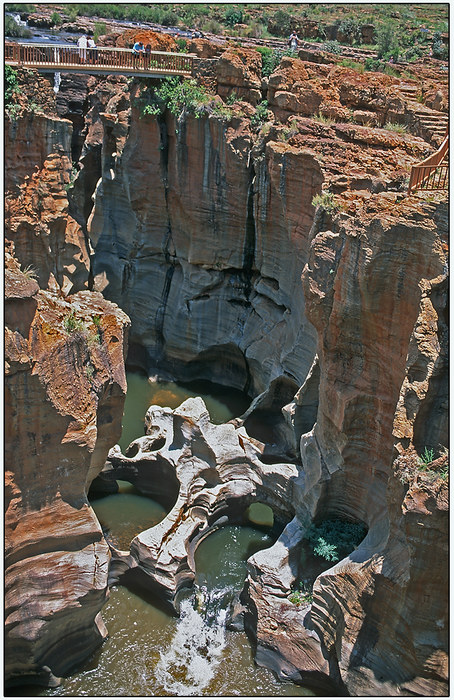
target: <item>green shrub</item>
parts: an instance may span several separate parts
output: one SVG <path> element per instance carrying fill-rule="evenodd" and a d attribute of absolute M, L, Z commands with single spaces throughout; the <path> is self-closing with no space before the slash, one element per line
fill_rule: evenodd
<path fill-rule="evenodd" d="M 215 100 L 215 95 L 209 92 L 192 78 L 181 81 L 177 76 L 162 81 L 159 87 L 147 90 L 143 96 L 137 100 L 136 104 L 141 110 L 142 116 L 148 115 L 157 116 L 166 108 L 178 118 L 185 112 L 193 115 L 197 118 L 207 115 L 212 114 L 224 119 L 230 119 L 233 114 L 225 105 Z"/>
<path fill-rule="evenodd" d="M 444 45 L 442 41 L 440 32 L 436 32 L 433 37 L 432 46 L 432 54 L 434 58 L 438 59 L 447 60 L 449 57 L 449 49 Z"/>
<path fill-rule="evenodd" d="M 63 320 L 63 325 L 66 332 L 69 333 L 80 331 L 85 331 L 85 326 L 83 320 L 77 318 L 75 312 L 76 311 L 71 311 Z"/>
<path fill-rule="evenodd" d="M 361 27 L 361 23 L 356 20 L 352 18 L 345 18 L 341 23 L 338 28 L 341 33 L 344 34 L 351 43 L 360 43 L 362 38 Z"/>
<path fill-rule="evenodd" d="M 284 56 L 297 57 L 297 52 L 290 49 L 280 50 L 282 49 L 273 49 L 266 47 L 257 47 L 257 51 L 262 55 L 262 77 L 269 77 L 276 69 L 279 65 L 283 57 Z"/>
<path fill-rule="evenodd" d="M 386 60 L 392 56 L 394 60 L 397 60 L 400 50 L 395 31 L 394 25 L 389 22 L 383 25 L 377 32 L 377 50 L 378 58 L 383 58 Z"/>
<path fill-rule="evenodd" d="M 205 22 L 202 28 L 204 32 L 215 34 L 219 34 L 221 30 L 221 26 L 219 22 L 214 19 L 210 19 L 206 22 Z"/>
<path fill-rule="evenodd" d="M 293 18 L 289 13 L 281 9 L 279 9 L 269 18 L 267 27 L 269 32 L 274 35 L 282 37 L 287 35 L 291 32 Z"/>
<path fill-rule="evenodd" d="M 339 43 L 338 41 L 334 40 L 332 41 L 326 41 L 323 45 L 323 50 L 330 53 L 336 54 L 338 55 L 342 53 L 342 47 Z"/>
<path fill-rule="evenodd" d="M 251 126 L 255 128 L 261 127 L 263 123 L 267 121 L 269 116 L 268 106 L 268 102 L 264 99 L 256 108 L 255 114 L 251 118 Z"/>
<path fill-rule="evenodd" d="M 327 560 L 328 561 L 335 562 L 346 556 L 356 548 L 365 536 L 367 532 L 366 528 L 363 524 L 350 522 L 337 519 L 326 519 L 317 525 L 313 524 L 307 533 L 306 537 L 312 547 L 314 554 Z"/>
<path fill-rule="evenodd" d="M 5 105 L 10 105 L 14 94 L 20 94 L 20 90 L 18 82 L 18 75 L 17 71 L 10 66 L 5 64 Z"/>
<path fill-rule="evenodd" d="M 55 12 L 53 12 L 50 18 L 51 21 L 53 26 L 57 26 L 63 23 L 61 22 L 63 21 L 59 13 Z"/>
<path fill-rule="evenodd" d="M 333 213 L 339 209 L 340 209 L 340 204 L 336 202 L 335 198 L 333 193 L 326 191 L 314 196 L 312 200 L 312 206 L 321 208 L 328 213 Z"/>
<path fill-rule="evenodd" d="M 160 23 L 165 26 L 173 26 L 177 24 L 179 19 L 177 14 L 175 11 L 171 10 L 166 10 L 168 11 L 164 11 L 161 17 Z"/>
<path fill-rule="evenodd" d="M 94 27 L 94 34 L 93 38 L 96 43 L 99 37 L 100 36 L 104 36 L 107 32 L 107 28 L 105 23 L 103 22 L 95 22 Z"/>
<path fill-rule="evenodd" d="M 179 53 L 186 53 L 188 52 L 187 45 L 187 40 L 183 38 L 177 38 L 175 39 L 178 49 Z"/>
<path fill-rule="evenodd" d="M 239 6 L 231 6 L 227 8 L 224 14 L 224 21 L 228 26 L 232 27 L 236 24 L 243 23 L 243 13 Z"/>

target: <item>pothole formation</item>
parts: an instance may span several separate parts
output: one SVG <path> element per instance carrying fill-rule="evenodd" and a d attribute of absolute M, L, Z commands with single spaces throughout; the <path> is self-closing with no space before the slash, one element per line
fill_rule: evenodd
<path fill-rule="evenodd" d="M 283 525 L 294 518 L 292 503 L 293 478 L 299 476 L 296 464 L 283 462 L 268 465 L 262 459 L 265 445 L 248 436 L 244 427 L 235 427 L 234 423 L 216 425 L 210 422 L 210 417 L 202 398 L 186 399 L 176 410 L 154 406 L 149 407 L 145 420 L 147 435 L 132 442 L 124 456 L 117 445 L 110 452 L 107 464 L 94 484 L 98 490 L 109 489 L 107 485 L 117 479 L 123 479 L 135 485 L 141 493 L 149 495 L 161 502 L 166 499 L 170 509 L 168 515 L 158 524 L 134 537 L 128 553 L 112 548 L 110 583 L 117 581 L 126 571 L 137 567 L 146 573 L 157 592 L 177 610 L 179 592 L 193 583 L 195 574 L 194 553 L 199 543 L 212 532 L 226 524 L 241 523 L 245 511 L 251 504 L 258 501 L 271 507 L 276 521 Z"/>
<path fill-rule="evenodd" d="M 258 663 L 274 670 L 281 679 L 312 684 L 324 690 L 341 687 L 321 649 L 319 637 L 311 627 L 310 604 L 295 606 L 289 598 L 293 587 L 306 576 L 310 586 L 330 565 L 319 562 L 311 567 L 300 563 L 307 532 L 316 514 L 322 490 L 321 481 L 297 465 L 276 454 L 267 454 L 266 445 L 251 437 L 238 419 L 222 425 L 213 425 L 202 398 L 186 399 L 177 409 L 150 406 L 145 417 L 146 435 L 132 442 L 124 455 L 117 444 L 111 451 L 105 467 L 93 485 L 96 489 L 108 491 L 117 479 L 129 481 L 142 493 L 167 503 L 169 511 L 162 521 L 137 535 L 131 542 L 129 551 L 121 551 L 111 544 L 110 584 L 136 585 L 155 594 L 178 615 L 184 591 L 193 586 L 196 575 L 195 553 L 199 543 L 224 525 L 241 523 L 249 506 L 258 502 L 271 508 L 279 535 L 274 545 L 251 556 L 247 563 L 248 574 L 243 591 L 232 607 L 230 623 L 233 629 L 245 628 L 254 641 L 260 638 L 256 659 Z M 286 649 L 298 638 L 303 641 L 307 672 L 301 674 L 300 665 Z M 284 655 L 276 653 L 276 634 L 287 637 Z M 271 633 L 269 649 L 262 633 L 268 628 Z"/>

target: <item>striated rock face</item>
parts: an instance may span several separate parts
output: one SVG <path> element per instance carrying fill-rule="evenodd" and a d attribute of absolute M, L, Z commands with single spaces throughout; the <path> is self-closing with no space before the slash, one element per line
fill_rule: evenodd
<path fill-rule="evenodd" d="M 310 325 L 303 340 L 300 325 L 304 304 L 299 277 L 306 255 L 313 208 L 310 202 L 323 183 L 319 165 L 309 153 L 298 158 L 291 148 L 271 143 L 255 162 L 251 156 L 251 134 L 246 120 L 237 118 L 227 125 L 219 119 L 187 117 L 176 123 L 171 116 L 165 122 L 139 118 L 134 111 L 129 131 L 119 119 L 105 118 L 104 160 L 103 177 L 96 190 L 95 205 L 88 226 L 94 251 L 95 287 L 124 308 L 134 321 L 131 342 L 145 349 L 144 367 L 169 366 L 187 378 L 205 377 L 259 394 L 275 379 L 288 375 L 295 391 L 312 362 L 314 349 Z"/>
<path fill-rule="evenodd" d="M 40 286 L 44 288 L 57 285 L 66 295 L 88 287 L 88 274 L 90 267 L 88 246 L 82 228 L 69 213 L 67 190 L 71 185 L 72 170 L 70 159 L 65 155 L 53 153 L 48 155 L 41 169 L 33 173 L 30 179 L 27 175 L 18 197 L 11 195 L 6 198 L 6 238 L 13 242 L 16 256 L 24 269 L 29 267 L 34 270 Z"/>
<path fill-rule="evenodd" d="M 256 555 L 250 561 L 248 595 L 256 611 L 253 623 L 257 630 L 257 658 L 279 670 L 280 676 L 310 680 L 314 665 L 314 631 L 320 642 L 319 652 L 329 667 L 329 677 L 351 694 L 445 694 L 447 678 L 447 538 L 446 483 L 435 471 L 431 480 L 418 478 L 418 459 L 402 478 L 393 471 L 393 418 L 397 402 L 396 429 L 404 425 L 398 418 L 410 390 L 407 373 L 415 378 L 414 349 L 407 360 L 408 348 L 430 349 L 443 360 L 444 350 L 434 350 L 433 336 L 444 342 L 444 301 L 439 295 L 445 284 L 446 205 L 428 205 L 413 199 L 399 203 L 393 195 L 381 195 L 356 210 L 354 219 L 342 213 L 332 220 L 323 215 L 316 219 L 310 257 L 303 275 L 308 316 L 318 331 L 319 397 L 317 420 L 313 430 L 299 435 L 303 470 L 295 483 L 301 490 L 297 516 L 317 518 L 338 517 L 365 522 L 369 531 L 361 545 L 348 557 L 315 578 L 312 606 L 300 612 L 305 621 L 298 636 L 283 642 L 280 631 L 272 629 L 282 601 L 273 597 L 267 579 L 266 555 Z M 426 400 L 432 417 L 426 433 L 445 438 L 446 412 L 433 413 L 434 395 L 442 406 L 435 376 L 432 395 L 428 390 L 431 372 L 425 383 L 421 375 L 420 412 Z M 310 398 L 310 381 L 291 412 L 296 438 L 305 418 L 305 395 Z M 428 315 L 428 295 L 437 295 L 439 314 Z M 422 332 L 431 317 L 431 326 L 422 343 Z"/>
<path fill-rule="evenodd" d="M 128 318 L 114 305 L 95 293 L 81 292 L 65 299 L 60 295 L 39 289 L 36 281 L 20 272 L 17 262 L 9 257 L 5 277 L 5 352 L 6 368 L 5 391 L 5 462 L 6 466 L 5 517 L 5 596 L 6 616 L 5 667 L 7 683 L 50 682 L 86 657 L 107 636 L 99 612 L 107 596 L 108 549 L 86 497 L 90 483 L 103 467 L 108 450 L 121 433 L 121 422 L 126 385 L 124 367 Z"/>

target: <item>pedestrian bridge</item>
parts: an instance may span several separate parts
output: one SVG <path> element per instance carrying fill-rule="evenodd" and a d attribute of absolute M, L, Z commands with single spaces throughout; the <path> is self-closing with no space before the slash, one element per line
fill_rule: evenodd
<path fill-rule="evenodd" d="M 191 77 L 193 69 L 193 56 L 185 54 L 155 51 L 145 54 L 136 55 L 129 49 L 102 47 L 91 49 L 80 48 L 74 45 L 56 45 L 6 42 L 5 47 L 5 64 L 14 67 L 34 68 L 40 72 L 72 72 L 92 74 L 115 74 L 135 77 L 139 76 L 157 78 L 173 76 Z"/>

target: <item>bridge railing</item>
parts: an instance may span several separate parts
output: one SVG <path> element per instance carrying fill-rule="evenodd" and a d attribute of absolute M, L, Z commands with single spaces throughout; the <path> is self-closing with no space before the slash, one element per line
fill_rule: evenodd
<path fill-rule="evenodd" d="M 449 151 L 449 136 L 448 132 L 445 138 L 439 149 L 435 153 L 416 165 L 412 166 L 408 191 L 408 195 L 418 190 L 444 190 L 449 188 L 449 165 L 447 160 Z"/>
<path fill-rule="evenodd" d="M 142 70 L 146 72 L 152 72 L 185 75 L 192 75 L 193 59 L 191 55 L 166 52 L 153 51 L 147 54 L 135 55 L 131 49 L 104 47 L 90 48 L 80 48 L 74 45 L 52 45 L 19 43 L 7 42 L 5 46 L 5 63 L 11 65 L 42 68 L 47 66 L 53 69 L 85 66 L 86 70 L 92 67 L 116 69 L 117 73 L 123 69 L 127 72 Z"/>

